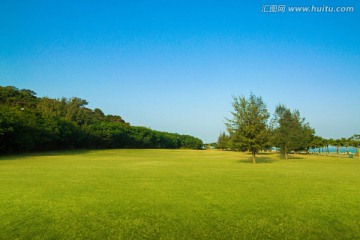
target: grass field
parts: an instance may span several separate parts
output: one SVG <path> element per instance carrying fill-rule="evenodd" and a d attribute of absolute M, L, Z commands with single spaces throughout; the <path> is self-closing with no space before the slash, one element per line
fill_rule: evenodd
<path fill-rule="evenodd" d="M 96 151 L 76 151 L 6 156 L 0 157 L 0 239 L 278 239 L 360 239 L 360 159 L 339 158 L 320 156 L 294 156 L 288 160 L 281 159 L 275 154 L 260 155 L 258 159 L 259 164 L 253 165 L 249 155 L 243 153 L 214 151 L 168 150 L 100 150 Z"/>

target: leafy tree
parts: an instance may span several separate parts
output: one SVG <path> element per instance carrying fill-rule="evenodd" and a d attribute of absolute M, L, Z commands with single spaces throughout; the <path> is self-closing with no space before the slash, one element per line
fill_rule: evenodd
<path fill-rule="evenodd" d="M 288 158 L 288 152 L 295 151 L 306 150 L 309 146 L 314 134 L 314 130 L 310 127 L 308 123 L 305 123 L 305 119 L 300 117 L 300 112 L 296 110 L 297 111 L 291 111 L 283 105 L 277 105 L 275 112 L 275 116 L 273 120 L 273 142 L 275 146 L 280 148 L 282 153 L 287 160 Z"/>
<path fill-rule="evenodd" d="M 295 151 L 301 151 L 305 150 L 308 152 L 310 148 L 310 144 L 315 135 L 315 131 L 314 129 L 310 127 L 309 123 L 304 123 L 303 121 L 301 135 L 302 135 L 302 139 L 299 139 L 298 143 L 300 144 L 295 148 Z M 305 121 L 305 119 L 302 120 Z M 323 144 L 325 144 L 324 142 Z"/>
<path fill-rule="evenodd" d="M 93 111 L 93 116 L 96 120 L 100 121 L 104 120 L 105 116 L 105 115 L 101 109 L 97 108 L 96 107 Z"/>
<path fill-rule="evenodd" d="M 216 146 L 217 149 L 225 150 L 228 149 L 229 145 L 229 136 L 224 132 L 222 132 L 218 138 L 218 140 Z"/>
<path fill-rule="evenodd" d="M 125 123 L 125 122 L 120 116 L 112 115 L 106 115 L 104 119 L 105 121 L 112 122 Z"/>
<path fill-rule="evenodd" d="M 183 137 L 182 143 L 182 147 L 193 149 L 203 149 L 203 144 L 202 140 L 199 139 L 189 135 L 182 135 Z"/>
<path fill-rule="evenodd" d="M 349 148 L 351 140 L 350 138 L 342 138 L 341 140 L 343 145 L 346 149 L 346 154 L 349 154 L 348 148 Z"/>
<path fill-rule="evenodd" d="M 343 138 L 339 139 L 339 140 L 338 144 L 339 142 L 339 147 L 346 147 L 347 143 L 347 139 L 346 138 Z"/>
<path fill-rule="evenodd" d="M 329 147 L 331 146 L 335 146 L 335 140 L 332 138 L 331 138 L 327 140 L 327 145 L 328 143 L 327 148 L 329 154 Z"/>
<path fill-rule="evenodd" d="M 317 148 L 318 153 L 321 153 L 321 151 L 323 152 L 322 148 L 326 145 L 325 141 L 326 140 L 319 136 L 314 136 L 311 141 L 310 144 L 312 148 Z"/>
<path fill-rule="evenodd" d="M 33 108 L 36 104 L 37 102 L 36 93 L 30 90 L 26 89 L 24 89 L 20 90 L 15 87 L 11 86 L 4 87 L 0 86 L 0 104 L 14 107 L 15 106 L 22 108 Z"/>
<path fill-rule="evenodd" d="M 354 147 L 360 147 L 360 134 L 355 134 L 350 138 L 351 140 L 351 145 Z"/>
<path fill-rule="evenodd" d="M 360 157 L 360 134 L 354 134 L 351 138 L 352 141 L 351 142 L 353 147 L 357 147 L 358 149 L 357 155 Z"/>
<path fill-rule="evenodd" d="M 336 153 L 339 154 L 339 149 L 342 144 L 341 139 L 336 139 L 335 141 L 334 139 L 334 143 L 336 148 Z"/>
<path fill-rule="evenodd" d="M 323 154 L 324 152 L 324 148 L 327 154 L 327 139 L 323 138 L 322 139 L 321 143 L 322 147 L 321 145 L 322 151 Z"/>
<path fill-rule="evenodd" d="M 269 140 L 269 130 L 267 124 L 268 119 L 270 115 L 267 110 L 266 106 L 261 97 L 256 97 L 252 92 L 247 100 L 245 97 L 233 97 L 233 104 L 232 102 L 233 110 L 231 113 L 233 118 L 227 120 L 226 126 L 229 133 L 230 141 L 233 149 L 243 151 L 250 151 L 252 154 L 253 163 L 256 164 L 256 155 L 259 151 L 263 149 L 266 144 Z"/>

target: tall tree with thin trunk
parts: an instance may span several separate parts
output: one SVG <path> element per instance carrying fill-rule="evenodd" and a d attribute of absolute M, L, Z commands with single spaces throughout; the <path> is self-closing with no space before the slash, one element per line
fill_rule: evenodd
<path fill-rule="evenodd" d="M 357 147 L 358 148 L 358 152 L 357 153 L 360 159 L 360 134 L 355 134 L 350 138 L 352 139 L 352 143 L 353 147 Z"/>
<path fill-rule="evenodd" d="M 311 144 L 311 145 L 313 149 L 317 149 L 317 150 L 319 154 L 321 153 L 321 149 L 322 149 L 325 143 L 324 144 L 324 139 L 322 137 L 318 136 L 314 136 L 310 144 Z"/>
<path fill-rule="evenodd" d="M 343 147 L 347 148 L 346 149 L 346 154 L 350 154 L 349 153 L 348 147 L 349 149 L 351 139 L 350 138 L 346 139 L 348 138 L 342 138 L 341 140 L 343 144 Z"/>
<path fill-rule="evenodd" d="M 328 148 L 329 150 L 329 146 L 335 146 L 335 140 L 333 138 L 329 138 L 331 139 L 328 139 Z"/>
<path fill-rule="evenodd" d="M 341 145 L 341 140 L 340 139 L 336 139 L 335 141 L 334 139 L 334 143 L 336 148 L 336 153 L 339 154 L 339 149 Z"/>
<path fill-rule="evenodd" d="M 267 110 L 266 106 L 261 97 L 256 97 L 252 92 L 250 96 L 247 100 L 245 97 L 233 97 L 233 101 L 232 105 L 234 110 L 231 112 L 233 119 L 227 119 L 226 127 L 229 133 L 230 141 L 233 149 L 243 151 L 250 151 L 252 154 L 252 158 L 254 165 L 256 162 L 256 155 L 259 151 L 265 147 L 269 140 L 269 135 L 268 120 L 270 115 Z"/>
<path fill-rule="evenodd" d="M 280 148 L 282 153 L 287 160 L 288 158 L 288 153 L 292 151 L 299 151 L 308 149 L 311 140 L 314 134 L 314 130 L 310 127 L 308 123 L 305 123 L 305 119 L 300 117 L 299 111 L 291 111 L 283 105 L 278 105 L 275 111 L 275 116 L 272 123 L 273 127 L 273 143 L 275 146 Z"/>

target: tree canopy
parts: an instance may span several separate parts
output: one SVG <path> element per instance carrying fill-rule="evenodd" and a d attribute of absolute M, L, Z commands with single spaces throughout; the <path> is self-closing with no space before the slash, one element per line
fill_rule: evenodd
<path fill-rule="evenodd" d="M 249 151 L 252 153 L 253 163 L 256 163 L 256 155 L 260 150 L 264 148 L 267 143 L 269 139 L 269 131 L 267 123 L 269 116 L 266 106 L 261 97 L 257 97 L 252 93 L 248 99 L 244 97 L 233 97 L 233 104 L 232 102 L 233 110 L 231 113 L 233 117 L 232 119 L 227 119 L 226 127 L 229 133 L 230 141 L 233 149 L 243 151 Z"/>
<path fill-rule="evenodd" d="M 273 135 L 273 142 L 274 146 L 279 147 L 281 151 L 286 159 L 288 158 L 288 153 L 292 151 L 299 151 L 308 149 L 310 147 L 309 145 L 314 134 L 314 130 L 310 127 L 308 123 L 305 123 L 305 119 L 300 117 L 300 112 L 296 110 L 292 111 L 283 105 L 277 105 L 275 112 L 275 116 L 273 120 L 274 127 L 272 137 Z"/>

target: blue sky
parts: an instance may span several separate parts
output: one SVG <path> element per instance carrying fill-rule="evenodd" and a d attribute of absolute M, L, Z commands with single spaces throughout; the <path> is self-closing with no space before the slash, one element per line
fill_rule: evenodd
<path fill-rule="evenodd" d="M 360 1 L 298 1 L 294 0 L 276 1 L 71 1 L 10 1 L 0 0 L 0 86 L 10 85 L 34 90 L 39 97 L 46 96 L 55 98 L 76 96 L 88 100 L 90 108 L 100 108 L 107 114 L 119 115 L 132 124 L 149 127 L 158 130 L 194 135 L 206 142 L 215 142 L 220 132 L 225 130 L 224 119 L 230 116 L 232 97 L 240 95 L 249 96 L 250 92 L 262 97 L 272 115 L 277 104 L 281 103 L 292 109 L 298 109 L 319 135 L 328 138 L 349 137 L 355 133 L 360 133 Z M 263 4 L 283 4 L 287 6 L 354 6 L 355 13 L 261 13 Z"/>

